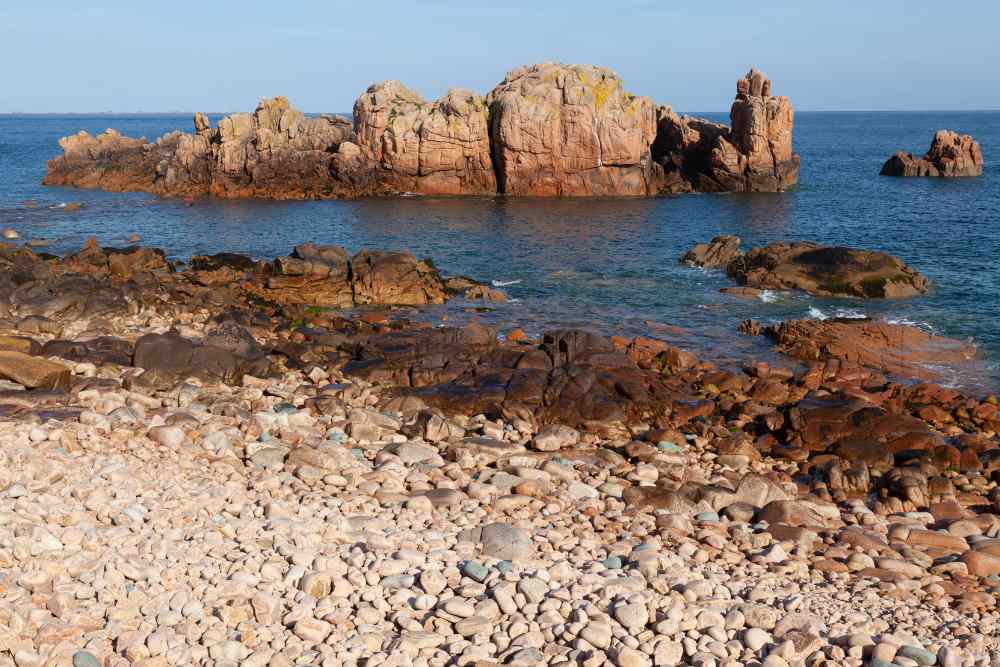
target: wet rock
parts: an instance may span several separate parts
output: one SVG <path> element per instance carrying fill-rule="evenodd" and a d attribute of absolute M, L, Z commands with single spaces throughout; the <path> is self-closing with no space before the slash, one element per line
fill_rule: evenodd
<path fill-rule="evenodd" d="M 726 235 L 714 237 L 708 244 L 697 244 L 681 258 L 682 262 L 693 266 L 711 268 L 725 267 L 742 254 L 740 247 L 740 239 L 735 236 Z"/>
<path fill-rule="evenodd" d="M 932 379 L 939 375 L 933 366 L 966 364 L 977 355 L 976 347 L 968 343 L 931 334 L 912 326 L 865 319 L 833 319 L 829 320 L 793 320 L 764 328 L 763 333 L 776 342 L 779 351 L 790 356 L 807 361 L 823 361 L 834 359 L 853 363 L 891 373 L 909 377 Z"/>

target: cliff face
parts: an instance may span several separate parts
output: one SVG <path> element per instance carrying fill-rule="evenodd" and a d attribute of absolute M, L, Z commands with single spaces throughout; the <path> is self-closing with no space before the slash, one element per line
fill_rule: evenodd
<path fill-rule="evenodd" d="M 619 77 L 609 70 L 592 66 L 545 63 L 513 70 L 486 98 L 457 88 L 432 103 L 397 81 L 374 84 L 355 102 L 353 123 L 339 116 L 306 117 L 281 97 L 263 100 L 253 114 L 239 113 L 224 117 L 214 129 L 203 114 L 195 114 L 195 133 L 172 132 L 151 143 L 109 130 L 95 137 L 82 133 L 60 140 L 63 155 L 50 161 L 44 183 L 120 191 L 139 190 L 166 196 L 259 197 L 277 199 L 332 198 L 409 193 L 461 195 L 499 194 L 542 196 L 652 195 L 695 191 L 781 191 L 797 182 L 798 156 L 792 153 L 792 108 L 787 98 L 771 96 L 771 82 L 755 69 L 738 82 L 731 127 L 676 114 L 672 110 L 626 92 Z"/>

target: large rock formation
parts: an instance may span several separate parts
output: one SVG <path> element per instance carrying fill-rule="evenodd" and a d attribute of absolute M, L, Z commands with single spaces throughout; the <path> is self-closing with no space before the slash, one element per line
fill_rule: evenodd
<path fill-rule="evenodd" d="M 490 104 L 494 158 L 501 193 L 517 195 L 644 195 L 654 192 L 650 146 L 656 137 L 656 113 L 654 103 L 648 98 L 634 96 L 624 91 L 621 80 L 609 69 L 581 65 L 567 66 L 556 63 L 545 63 L 513 70 L 486 98 Z"/>
<path fill-rule="evenodd" d="M 343 184 L 331 177 L 331 160 L 340 144 L 353 137 L 350 120 L 334 116 L 307 118 L 302 112 L 290 107 L 286 98 L 263 99 L 253 114 L 239 113 L 222 118 L 217 128 L 212 128 L 203 113 L 194 115 L 195 134 L 172 132 L 151 143 L 123 136 L 111 129 L 93 138 L 85 132 L 59 140 L 65 155 L 49 162 L 44 183 L 48 185 L 69 185 L 116 191 L 145 191 L 167 196 L 253 197 L 275 199 L 323 198 L 350 194 Z"/>
<path fill-rule="evenodd" d="M 467 90 L 453 89 L 435 103 L 428 103 L 418 94 L 397 81 L 387 81 L 370 87 L 355 103 L 354 112 L 357 140 L 364 155 L 374 162 L 372 177 L 380 185 L 399 192 L 419 192 L 425 194 L 492 194 L 496 192 L 496 182 L 490 154 L 489 123 L 486 103 L 480 96 Z"/>
<path fill-rule="evenodd" d="M 939 130 L 935 135 L 929 150 L 921 160 L 913 155 L 902 151 L 898 152 L 887 161 L 882 168 L 881 175 L 907 177 L 971 177 L 980 176 L 983 171 L 983 157 L 980 145 L 969 135 L 961 135 L 949 130 Z"/>
<path fill-rule="evenodd" d="M 609 70 L 591 66 L 545 63 L 513 70 L 485 99 L 469 91 L 454 89 L 433 104 L 395 80 L 372 85 L 355 103 L 353 123 L 338 116 L 307 117 L 281 97 L 263 100 L 253 114 L 233 114 L 222 119 L 214 129 L 204 114 L 195 114 L 195 133 L 172 132 L 153 142 L 125 137 L 112 130 L 94 137 L 83 133 L 60 140 L 63 155 L 50 161 L 44 183 L 124 191 L 145 191 L 166 196 L 256 197 L 278 199 L 332 198 L 412 193 L 429 194 L 496 194 L 550 196 L 646 195 L 694 191 L 779 191 L 797 182 L 798 157 L 791 152 L 792 110 L 787 98 L 770 96 L 771 82 L 754 69 L 738 82 L 731 127 L 674 114 L 671 109 L 626 92 L 619 77 Z"/>
<path fill-rule="evenodd" d="M 688 116 L 678 117 L 669 106 L 659 109 L 657 138 L 652 148 L 653 157 L 662 168 L 661 190 L 669 192 L 702 191 L 781 191 L 797 183 L 799 159 L 792 146 L 793 110 L 788 98 L 771 96 L 771 80 L 755 69 L 751 69 L 746 76 L 737 82 L 737 95 L 730 111 L 731 127 Z"/>

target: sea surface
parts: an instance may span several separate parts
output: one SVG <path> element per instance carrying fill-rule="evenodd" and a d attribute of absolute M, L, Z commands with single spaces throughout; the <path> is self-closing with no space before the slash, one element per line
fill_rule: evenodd
<path fill-rule="evenodd" d="M 981 350 L 981 361 L 968 369 L 943 369 L 945 382 L 983 393 L 1000 389 L 1000 112 L 797 112 L 793 141 L 802 161 L 799 187 L 781 194 L 690 195 L 642 199 L 403 198 L 313 202 L 201 201 L 191 204 L 138 193 L 123 194 L 41 186 L 46 160 L 59 154 L 58 139 L 83 129 L 94 134 L 111 126 L 128 135 L 154 138 L 174 129 L 192 130 L 190 115 L 0 115 L 0 227 L 16 228 L 23 239 L 49 239 L 48 252 L 75 252 L 92 235 L 104 245 L 123 245 L 133 232 L 178 260 L 195 254 L 231 251 L 266 258 L 286 254 L 300 242 L 340 244 L 348 248 L 404 249 L 433 260 L 446 274 L 462 274 L 503 285 L 513 300 L 488 312 L 469 312 L 471 304 L 456 302 L 423 315 L 460 322 L 473 317 L 505 329 L 519 325 L 532 335 L 557 326 L 581 325 L 607 333 L 655 335 L 727 364 L 772 354 L 766 341 L 738 336 L 737 324 L 748 317 L 768 322 L 791 318 L 866 315 L 918 325 L 939 334 L 974 341 Z M 929 295 L 900 300 L 821 299 L 793 293 L 768 293 L 763 300 L 745 300 L 718 293 L 731 284 L 721 272 L 693 269 L 677 264 L 685 250 L 718 234 L 738 234 L 746 247 L 778 240 L 805 240 L 887 251 L 927 274 L 934 284 Z M 940 127 L 972 134 L 982 145 L 987 165 L 984 176 L 976 179 L 897 179 L 878 176 L 883 162 L 898 149 L 923 154 Z M 727 114 L 699 114 L 724 122 Z"/>

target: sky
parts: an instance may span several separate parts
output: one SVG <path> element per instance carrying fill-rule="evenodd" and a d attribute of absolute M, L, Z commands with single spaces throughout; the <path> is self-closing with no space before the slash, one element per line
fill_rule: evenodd
<path fill-rule="evenodd" d="M 45 1 L 1 0 L 0 11 L 1 112 L 251 111 L 261 97 L 284 95 L 306 112 L 349 112 L 357 96 L 372 82 L 395 78 L 433 100 L 454 86 L 488 93 L 513 67 L 548 60 L 602 65 L 618 72 L 628 90 L 682 111 L 725 111 L 731 103 L 737 79 L 754 65 L 772 78 L 775 94 L 788 95 L 797 110 L 1000 110 L 1000 58 L 997 54 L 1000 1 L 864 0 L 729 1 L 539 0 L 427 0 L 344 2 L 337 0 L 213 0 Z"/>

